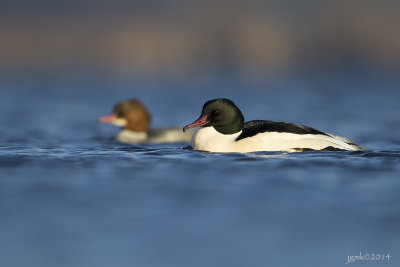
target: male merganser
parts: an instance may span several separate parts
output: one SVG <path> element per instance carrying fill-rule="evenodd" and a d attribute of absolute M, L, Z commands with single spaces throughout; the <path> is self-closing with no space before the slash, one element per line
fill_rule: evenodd
<path fill-rule="evenodd" d="M 119 103 L 115 106 L 112 114 L 110 115 L 99 118 L 99 122 L 104 123 L 110 123 L 117 126 L 123 127 L 116 139 L 121 142 L 134 144 L 141 143 L 160 143 L 183 142 L 189 142 L 192 136 L 193 132 L 183 133 L 180 127 L 167 128 L 153 129 L 149 129 L 149 125 L 151 121 L 151 117 L 149 113 L 142 103 L 135 99 L 131 99 Z"/>
<path fill-rule="evenodd" d="M 191 145 L 192 149 L 213 152 L 237 152 L 242 153 L 260 151 L 279 151 L 298 152 L 314 150 L 366 150 L 348 139 L 319 131 L 310 127 L 283 122 L 278 122 L 257 120 L 244 123 L 244 118 L 241 111 L 231 100 L 222 98 L 208 101 L 204 104 L 201 115 L 195 122 L 184 127 L 183 131 L 193 127 L 202 127 L 192 136 Z"/>

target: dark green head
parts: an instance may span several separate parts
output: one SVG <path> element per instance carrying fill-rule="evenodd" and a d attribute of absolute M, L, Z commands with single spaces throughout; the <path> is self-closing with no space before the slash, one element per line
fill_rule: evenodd
<path fill-rule="evenodd" d="M 219 133 L 226 134 L 233 134 L 241 131 L 244 123 L 244 117 L 239 109 L 232 101 L 228 99 L 221 98 L 219 99 L 209 100 L 204 104 L 201 115 L 195 122 L 184 127 L 184 131 L 189 128 L 196 127 L 208 127 L 213 126 Z"/>

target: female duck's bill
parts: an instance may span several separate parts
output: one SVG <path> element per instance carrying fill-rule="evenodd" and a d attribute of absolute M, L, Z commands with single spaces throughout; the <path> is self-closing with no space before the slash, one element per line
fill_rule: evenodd
<path fill-rule="evenodd" d="M 284 151 L 295 152 L 315 150 L 365 150 L 364 148 L 356 144 L 349 139 L 322 132 L 310 127 L 283 122 L 264 121 L 258 120 L 244 123 L 244 118 L 239 108 L 230 99 L 215 99 L 206 102 L 203 107 L 201 115 L 195 122 L 184 127 L 183 131 L 195 127 L 201 127 L 195 134 L 190 142 L 193 149 L 214 152 L 239 152 L 268 151 Z"/>
<path fill-rule="evenodd" d="M 179 127 L 175 127 L 156 129 L 149 129 L 151 121 L 151 117 L 149 112 L 141 102 L 135 99 L 131 99 L 118 103 L 114 108 L 112 114 L 98 118 L 100 123 L 109 123 L 123 128 L 119 133 L 117 137 L 118 141 L 125 143 L 135 144 L 140 143 L 160 143 L 183 142 L 189 142 L 192 136 L 193 130 L 183 134 Z"/>
<path fill-rule="evenodd" d="M 122 127 L 124 127 L 128 124 L 126 119 L 124 118 L 120 118 L 115 114 L 111 114 L 106 116 L 100 117 L 98 121 L 101 123 L 107 123 Z"/>

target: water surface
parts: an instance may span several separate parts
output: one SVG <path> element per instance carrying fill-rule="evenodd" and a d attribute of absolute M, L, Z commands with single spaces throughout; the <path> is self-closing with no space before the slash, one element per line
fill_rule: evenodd
<path fill-rule="evenodd" d="M 399 93 L 397 84 L 385 84 L 379 88 L 373 82 L 358 86 L 351 83 L 328 85 L 336 90 L 321 90 L 294 83 L 267 89 L 256 87 L 243 89 L 242 85 L 226 82 L 175 87 L 170 85 L 117 85 L 112 89 L 101 83 L 52 84 L 2 83 L 0 130 L 0 266 L 271 266 L 344 266 L 348 256 L 363 253 L 390 253 L 392 259 L 375 263 L 390 266 L 399 266 L 400 232 L 400 144 Z M 371 150 L 366 152 L 310 152 L 298 153 L 262 152 L 243 154 L 206 153 L 184 149 L 185 143 L 154 145 L 125 145 L 112 140 L 118 130 L 110 126 L 96 124 L 96 118 L 109 112 L 114 103 L 128 97 L 140 97 L 153 113 L 153 126 L 183 125 L 197 118 L 204 102 L 210 98 L 225 97 L 233 99 L 242 110 L 247 120 L 263 119 L 301 123 L 332 133 L 348 137 Z"/>

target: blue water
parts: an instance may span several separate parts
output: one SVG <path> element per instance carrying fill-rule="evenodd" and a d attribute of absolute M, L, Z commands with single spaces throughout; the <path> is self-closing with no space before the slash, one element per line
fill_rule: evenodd
<path fill-rule="evenodd" d="M 344 266 L 349 256 L 370 253 L 390 254 L 391 258 L 378 261 L 356 261 L 353 265 L 374 264 L 399 267 L 400 233 L 400 97 L 399 82 L 383 80 L 322 82 L 308 81 L 277 84 L 255 84 L 221 79 L 213 82 L 179 83 L 143 83 L 64 81 L 9 81 L 1 84 L 0 121 L 0 266 L 97 266 Z M 118 130 L 112 126 L 96 124 L 97 117 L 109 113 L 116 102 L 129 97 L 138 97 L 149 107 L 153 116 L 153 126 L 185 125 L 197 118 L 205 101 L 212 98 L 223 97 L 232 98 L 242 110 L 247 120 L 264 119 L 305 124 L 324 131 L 348 137 L 371 150 L 367 152 L 335 152 L 216 154 L 185 150 L 186 144 L 128 145 L 115 142 L 113 138 Z"/>

